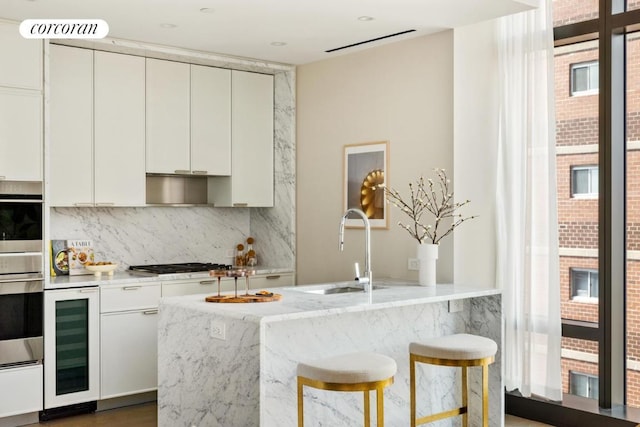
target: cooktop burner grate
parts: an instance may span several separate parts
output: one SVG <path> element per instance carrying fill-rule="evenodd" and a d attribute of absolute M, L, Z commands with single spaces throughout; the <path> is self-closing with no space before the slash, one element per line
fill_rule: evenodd
<path fill-rule="evenodd" d="M 153 265 L 142 265 L 130 266 L 129 270 L 135 273 L 140 273 L 156 275 L 165 274 L 194 273 L 195 272 L 206 272 L 212 270 L 229 270 L 233 267 L 230 265 L 214 263 L 204 263 L 192 262 L 190 263 L 155 264 Z"/>

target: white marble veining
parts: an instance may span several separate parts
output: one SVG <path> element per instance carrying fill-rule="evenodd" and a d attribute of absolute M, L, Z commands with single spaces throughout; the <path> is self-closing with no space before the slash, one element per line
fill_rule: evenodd
<path fill-rule="evenodd" d="M 202 295 L 163 299 L 160 309 L 159 330 L 159 426 L 289 426 L 297 424 L 295 369 L 298 361 L 348 352 L 370 350 L 389 355 L 397 361 L 398 369 L 394 384 L 385 390 L 385 425 L 401 427 L 409 425 L 409 387 L 408 346 L 410 341 L 459 332 L 475 333 L 493 338 L 502 348 L 500 290 L 467 288 L 450 285 L 439 285 L 434 288 L 400 286 L 399 282 L 377 281 L 389 288 L 374 291 L 371 301 L 363 294 L 316 295 L 301 292 L 301 288 L 287 288 L 277 291 L 284 296 L 280 302 L 257 304 L 211 304 L 203 301 Z M 305 389 L 305 419 L 308 426 L 362 426 L 362 395 Z M 459 398 L 459 375 L 453 368 L 419 367 L 418 411 L 422 413 L 455 407 Z M 490 426 L 501 426 L 503 409 L 500 357 L 490 368 Z M 470 395 L 470 425 L 478 425 L 480 405 L 478 394 L 480 375 L 472 371 L 469 378 L 474 391 Z M 226 341 L 210 338 L 211 323 L 224 324 Z M 449 313 L 447 300 L 464 299 L 462 312 Z M 439 421 L 439 427 L 457 425 L 457 419 Z"/>
<path fill-rule="evenodd" d="M 242 242 L 249 233 L 249 213 L 247 208 L 173 207 L 146 207 L 142 208 L 56 208 L 51 210 L 51 239 L 63 239 L 84 238 L 93 240 L 96 260 L 107 260 L 117 263 L 121 269 L 125 269 L 130 265 L 181 262 L 232 262 L 226 256 L 227 250 L 234 248 L 234 242 Z"/>
<path fill-rule="evenodd" d="M 106 39 L 97 41 L 63 41 L 64 44 L 150 57 L 242 70 L 274 74 L 274 208 L 162 207 L 116 208 L 53 208 L 45 219 L 45 231 L 47 239 L 65 239 L 82 238 L 92 239 L 98 259 L 114 261 L 126 269 L 128 265 L 195 261 L 200 262 L 232 262 L 226 255 L 249 236 L 256 238 L 254 248 L 258 255 L 258 264 L 293 269 L 295 263 L 295 67 L 256 60 L 239 58 L 117 39 Z M 45 119 L 45 157 L 49 154 L 50 134 Z M 49 105 L 49 92 L 45 90 L 44 104 Z M 45 75 L 45 89 L 50 83 Z M 49 110 L 45 106 L 45 118 Z"/>

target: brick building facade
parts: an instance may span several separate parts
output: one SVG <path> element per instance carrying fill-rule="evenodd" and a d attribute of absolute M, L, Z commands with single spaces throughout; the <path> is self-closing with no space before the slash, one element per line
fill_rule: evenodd
<path fill-rule="evenodd" d="M 598 60 L 598 41 L 590 41 L 555 48 L 555 75 L 557 176 L 560 259 L 561 313 L 563 319 L 598 322 L 597 286 L 592 286 L 598 278 L 598 207 L 597 188 L 591 188 L 597 177 L 598 153 L 598 88 L 592 85 L 598 78 L 592 79 Z M 627 405 L 640 408 L 640 35 L 629 35 L 627 41 L 627 269 Z M 562 338 L 562 359 L 563 391 L 597 399 L 598 347 L 596 342 Z M 554 27 L 597 18 L 598 0 L 553 0 Z M 640 9 L 640 2 L 634 1 L 628 9 Z"/>

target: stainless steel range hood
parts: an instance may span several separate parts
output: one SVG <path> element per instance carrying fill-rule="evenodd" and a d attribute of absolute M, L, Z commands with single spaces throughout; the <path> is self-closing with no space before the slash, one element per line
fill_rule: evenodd
<path fill-rule="evenodd" d="M 146 181 L 146 201 L 147 205 L 177 206 L 194 205 L 200 205 L 213 206 L 213 204 L 208 202 L 208 181 L 206 176 L 159 175 L 151 174 L 147 174 Z"/>

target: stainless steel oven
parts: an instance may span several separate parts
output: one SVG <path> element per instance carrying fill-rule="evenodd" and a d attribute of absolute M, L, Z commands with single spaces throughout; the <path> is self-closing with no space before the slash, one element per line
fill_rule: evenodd
<path fill-rule="evenodd" d="M 31 274 L 0 274 L 0 369 L 42 363 L 43 357 L 43 282 L 41 272 Z"/>
<path fill-rule="evenodd" d="M 43 249 L 42 239 L 43 233 L 43 214 L 42 183 L 34 182 L 0 181 L 0 254 L 11 253 L 42 253 Z M 10 267 L 21 269 L 32 268 L 32 265 L 25 266 L 16 263 Z M 39 271 L 43 268 L 39 266 Z"/>
<path fill-rule="evenodd" d="M 29 364 L 43 363 L 43 307 L 44 303 L 43 284 L 43 223 L 42 182 L 22 182 L 0 181 L 0 369 Z"/>

